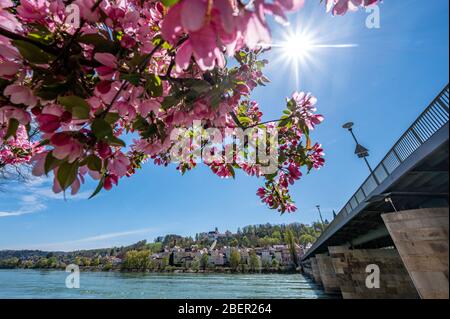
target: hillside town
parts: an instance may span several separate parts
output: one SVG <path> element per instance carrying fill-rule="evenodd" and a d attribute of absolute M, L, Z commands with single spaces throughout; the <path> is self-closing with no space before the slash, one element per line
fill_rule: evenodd
<path fill-rule="evenodd" d="M 207 232 L 196 234 L 195 238 L 170 235 L 156 238 L 154 242 L 148 243 L 144 240 L 129 246 L 69 252 L 17 251 L 0 251 L 0 268 L 64 269 L 68 264 L 76 264 L 84 271 L 130 271 L 153 272 L 288 272 L 295 271 L 299 264 L 299 260 L 311 246 L 311 244 L 320 233 L 321 226 L 316 223 L 312 226 L 299 224 L 283 225 L 269 225 L 247 226 L 235 233 L 229 231 L 221 232 L 217 229 Z"/>

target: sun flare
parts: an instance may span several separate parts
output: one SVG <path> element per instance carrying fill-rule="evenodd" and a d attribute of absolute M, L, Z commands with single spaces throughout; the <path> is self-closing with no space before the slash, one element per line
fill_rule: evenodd
<path fill-rule="evenodd" d="M 336 50 L 358 47 L 358 44 L 348 43 L 336 43 L 335 40 L 326 35 L 312 31 L 308 26 L 296 27 L 291 26 L 282 31 L 278 36 L 278 42 L 276 39 L 271 45 L 275 53 L 275 62 L 280 63 L 288 68 L 289 72 L 293 74 L 297 89 L 301 84 L 301 78 L 305 78 L 305 74 L 314 74 L 321 66 L 320 61 L 330 54 L 331 51 Z"/>
<path fill-rule="evenodd" d="M 314 49 L 314 43 L 310 35 L 304 34 L 293 34 L 288 37 L 281 45 L 285 55 L 290 59 L 303 60 L 309 57 Z"/>

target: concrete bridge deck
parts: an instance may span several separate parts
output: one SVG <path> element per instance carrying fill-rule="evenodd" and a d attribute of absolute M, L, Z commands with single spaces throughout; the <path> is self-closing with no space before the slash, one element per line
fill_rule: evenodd
<path fill-rule="evenodd" d="M 397 142 L 368 178 L 364 182 L 314 244 L 301 259 L 304 272 L 308 274 L 328 292 L 341 294 L 345 299 L 360 298 L 449 298 L 449 205 L 448 200 L 449 176 L 448 172 L 449 158 L 448 154 L 449 126 L 449 87 L 447 86 L 432 102 Z"/>
<path fill-rule="evenodd" d="M 348 245 L 357 248 L 369 248 L 384 247 L 394 244 L 381 218 L 381 214 L 395 211 L 429 207 L 448 207 L 448 188 L 449 178 L 448 169 L 449 161 L 448 150 L 449 128 L 449 87 L 447 86 L 434 100 L 403 135 L 374 170 L 379 185 L 373 176 L 369 176 L 346 204 L 320 237 L 302 258 L 304 260 L 321 253 L 328 252 L 328 246 Z M 389 197 L 393 203 L 384 201 Z"/>

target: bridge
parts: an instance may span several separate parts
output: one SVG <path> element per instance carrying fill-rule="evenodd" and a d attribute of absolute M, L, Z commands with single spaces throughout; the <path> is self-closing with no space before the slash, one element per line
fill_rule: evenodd
<path fill-rule="evenodd" d="M 415 298 L 448 298 L 448 191 L 449 175 L 448 171 L 449 159 L 448 154 L 449 126 L 449 86 L 447 85 L 399 139 L 339 212 L 318 239 L 302 258 L 303 271 L 309 274 L 330 293 L 340 293 L 345 298 L 377 298 L 383 297 Z M 384 282 L 385 288 L 369 289 L 361 280 L 367 276 L 366 270 L 363 266 L 370 263 L 383 266 L 380 270 L 381 278 L 391 278 Z"/>

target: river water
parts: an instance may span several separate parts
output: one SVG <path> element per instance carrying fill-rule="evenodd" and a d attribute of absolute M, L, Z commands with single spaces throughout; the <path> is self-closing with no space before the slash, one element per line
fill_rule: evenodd
<path fill-rule="evenodd" d="M 310 279 L 298 274 L 167 274 L 137 273 L 101 272 L 80 272 L 80 289 L 68 289 L 65 283 L 68 272 L 52 270 L 44 271 L 36 270 L 0 270 L 0 298 L 75 298 L 125 299 L 129 298 L 136 299 L 225 299 L 248 298 L 306 299 L 329 298 Z"/>

